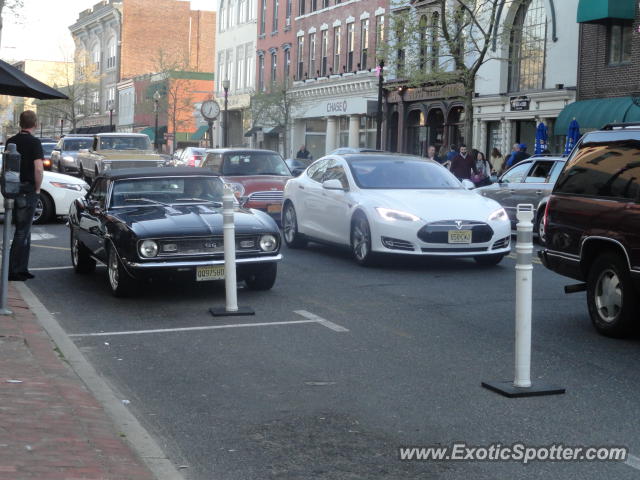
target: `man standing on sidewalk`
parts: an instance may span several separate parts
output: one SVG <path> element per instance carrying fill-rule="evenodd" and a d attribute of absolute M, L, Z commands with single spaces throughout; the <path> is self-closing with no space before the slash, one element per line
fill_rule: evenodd
<path fill-rule="evenodd" d="M 468 154 L 466 145 L 461 145 L 459 152 L 452 160 L 450 170 L 459 180 L 470 179 L 472 174 L 478 174 L 475 164 L 475 160 Z"/>
<path fill-rule="evenodd" d="M 35 112 L 28 110 L 21 113 L 19 121 L 21 129 L 20 133 L 8 139 L 6 143 L 14 143 L 21 156 L 20 171 L 20 194 L 15 200 L 15 231 L 10 253 L 9 281 L 24 281 L 34 277 L 28 270 L 30 250 L 30 233 L 35 209 L 43 178 L 43 150 L 40 140 L 32 135 L 37 125 L 37 117 Z"/>

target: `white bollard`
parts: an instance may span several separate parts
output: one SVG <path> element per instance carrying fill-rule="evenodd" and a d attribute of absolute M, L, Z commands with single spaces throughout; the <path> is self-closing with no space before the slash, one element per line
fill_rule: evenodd
<path fill-rule="evenodd" d="M 530 373 L 531 357 L 532 294 L 532 281 L 533 267 L 532 263 L 533 245 L 533 226 L 534 206 L 529 204 L 518 204 L 517 209 L 517 218 L 516 267 L 516 302 L 515 311 L 516 315 L 515 328 L 515 373 L 514 386 L 521 388 L 531 387 Z"/>
<path fill-rule="evenodd" d="M 237 295 L 236 261 L 235 240 L 234 209 L 234 194 L 232 189 L 229 184 L 224 184 L 223 205 L 223 229 L 225 272 L 226 306 L 226 312 L 238 312 Z"/>
<path fill-rule="evenodd" d="M 4 199 L 4 208 L 5 212 L 4 216 L 3 237 L 1 276 L 0 281 L 2 284 L 0 288 L 0 315 L 11 315 L 12 311 L 8 307 L 8 286 L 9 266 L 10 260 L 9 256 L 10 250 L 10 237 L 12 218 L 12 212 L 14 205 L 14 199 Z"/>

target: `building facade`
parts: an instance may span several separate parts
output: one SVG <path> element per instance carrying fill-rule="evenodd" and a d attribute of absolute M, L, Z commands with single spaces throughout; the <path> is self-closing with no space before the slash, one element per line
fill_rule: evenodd
<path fill-rule="evenodd" d="M 218 7 L 218 24 L 215 53 L 217 65 L 215 91 L 220 105 L 221 113 L 214 123 L 214 146 L 223 146 L 224 98 L 223 82 L 228 79 L 229 85 L 227 100 L 228 118 L 228 146 L 249 146 L 251 138 L 243 136 L 251 127 L 250 97 L 255 88 L 255 69 L 257 26 L 256 18 L 257 12 L 256 0 L 220 0 Z"/>

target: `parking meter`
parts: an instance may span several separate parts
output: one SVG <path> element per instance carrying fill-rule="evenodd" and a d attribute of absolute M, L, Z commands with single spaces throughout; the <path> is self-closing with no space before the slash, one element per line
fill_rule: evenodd
<path fill-rule="evenodd" d="M 3 153 L 2 174 L 0 181 L 1 192 L 5 199 L 12 199 L 18 196 L 20 189 L 20 169 L 21 155 L 16 149 L 16 145 L 10 142 Z"/>

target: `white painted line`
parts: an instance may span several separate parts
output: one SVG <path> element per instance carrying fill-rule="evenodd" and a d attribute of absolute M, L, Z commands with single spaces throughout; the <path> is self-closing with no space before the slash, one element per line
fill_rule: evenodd
<path fill-rule="evenodd" d="M 231 328 L 253 327 L 295 324 L 308 323 L 321 323 L 316 320 L 302 320 L 298 321 L 290 321 L 270 322 L 235 324 L 217 325 L 164 329 L 137 330 L 129 331 L 100 332 L 98 333 L 88 333 L 68 334 L 69 337 L 87 337 L 106 336 L 127 335 L 157 333 L 167 333 L 193 331 L 208 330 Z"/>
<path fill-rule="evenodd" d="M 309 319 L 317 322 L 328 328 L 337 332 L 350 332 L 347 328 L 343 327 L 323 318 L 316 315 L 310 312 L 303 310 L 298 310 L 293 312 L 308 319 Z"/>
<path fill-rule="evenodd" d="M 168 458 L 154 439 L 138 421 L 128 408 L 121 401 L 122 397 L 118 398 L 114 392 L 84 357 L 80 351 L 55 319 L 27 286 L 21 282 L 15 282 L 15 286 L 54 342 L 63 354 L 67 361 L 91 392 L 103 406 L 115 425 L 115 431 L 122 432 L 124 441 L 134 448 L 152 472 L 157 480 L 179 480 L 184 478 Z"/>
<path fill-rule="evenodd" d="M 31 268 L 28 270 L 33 271 L 43 271 L 54 270 L 71 269 L 74 267 L 72 266 L 60 266 L 56 267 L 41 267 Z"/>
<path fill-rule="evenodd" d="M 31 233 L 31 240 L 34 241 L 45 240 L 57 238 L 57 236 L 47 233 Z"/>
<path fill-rule="evenodd" d="M 640 458 L 634 455 L 630 454 L 627 455 L 627 461 L 626 459 L 625 464 L 635 469 L 640 470 Z"/>

